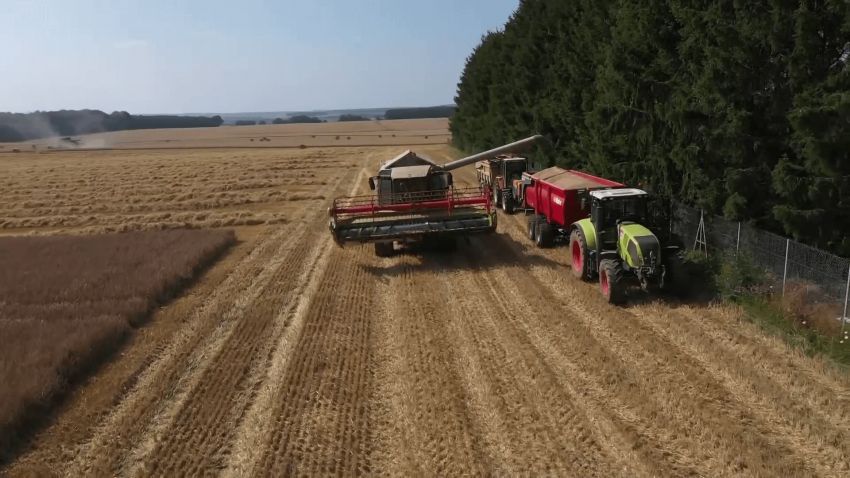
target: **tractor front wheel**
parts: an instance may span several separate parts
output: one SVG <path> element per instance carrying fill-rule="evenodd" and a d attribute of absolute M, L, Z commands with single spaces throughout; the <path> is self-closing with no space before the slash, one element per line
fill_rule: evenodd
<path fill-rule="evenodd" d="M 600 272 L 599 276 L 601 289 L 606 302 L 616 305 L 624 302 L 626 297 L 625 290 L 626 282 L 625 284 L 624 272 L 621 264 L 612 260 L 603 260 L 600 264 Z"/>
<path fill-rule="evenodd" d="M 589 263 L 589 254 L 586 242 L 583 233 L 577 229 L 572 231 L 570 238 L 570 251 L 572 262 L 573 273 L 575 277 L 581 280 L 589 280 L 591 277 Z"/>
<path fill-rule="evenodd" d="M 496 207 L 501 207 L 501 202 L 502 198 L 500 192 L 498 188 L 494 187 L 493 190 L 494 201 L 496 205 Z"/>
<path fill-rule="evenodd" d="M 512 196 L 510 190 L 504 190 L 502 197 L 502 207 L 503 211 L 507 214 L 513 214 L 514 208 L 513 209 Z"/>
<path fill-rule="evenodd" d="M 683 293 L 686 280 L 684 276 L 684 268 L 683 261 L 680 255 L 669 253 L 663 258 L 662 263 L 664 269 L 661 278 L 661 290 L 665 293 L 675 295 L 679 295 Z"/>

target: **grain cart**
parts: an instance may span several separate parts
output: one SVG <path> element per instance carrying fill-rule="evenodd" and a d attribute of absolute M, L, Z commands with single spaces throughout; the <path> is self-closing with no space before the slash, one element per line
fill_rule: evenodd
<path fill-rule="evenodd" d="M 483 187 L 492 191 L 492 198 L 497 207 L 501 207 L 506 214 L 512 214 L 515 207 L 520 205 L 513 191 L 515 182 L 521 180 L 522 174 L 528 170 L 528 162 L 527 158 L 510 155 L 499 155 L 492 159 L 483 160 L 476 163 L 476 167 L 479 183 Z"/>
<path fill-rule="evenodd" d="M 387 256 L 392 254 L 397 244 L 402 246 L 417 244 L 442 250 L 453 250 L 458 236 L 493 233 L 496 229 L 496 213 L 489 191 L 479 187 L 454 188 L 452 170 L 501 154 L 531 148 L 542 136 L 534 136 L 529 138 L 442 165 L 437 164 L 408 150 L 381 165 L 378 175 L 369 178 L 370 189 L 376 191 L 375 196 L 365 196 L 336 198 L 328 211 L 330 216 L 329 227 L 335 241 L 340 246 L 349 243 L 374 243 L 376 256 Z"/>

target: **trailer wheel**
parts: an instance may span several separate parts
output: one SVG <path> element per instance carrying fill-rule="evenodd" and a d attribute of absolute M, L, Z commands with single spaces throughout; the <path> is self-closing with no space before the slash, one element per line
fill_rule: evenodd
<path fill-rule="evenodd" d="M 512 196 L 510 190 L 504 190 L 502 196 L 502 207 L 503 211 L 507 214 L 513 214 L 514 208 L 513 209 Z"/>
<path fill-rule="evenodd" d="M 537 229 L 537 223 L 538 215 L 529 215 L 527 218 L 527 225 L 528 229 L 527 233 L 528 239 L 534 241 L 536 237 Z"/>
<path fill-rule="evenodd" d="M 599 278 L 603 296 L 608 303 L 616 305 L 625 302 L 625 287 L 624 272 L 621 264 L 612 260 L 603 260 L 600 264 L 600 271 Z"/>
<path fill-rule="evenodd" d="M 570 252 L 572 263 L 573 272 L 575 277 L 581 280 L 589 280 L 591 276 L 588 262 L 589 258 L 588 250 L 583 233 L 579 229 L 574 229 L 570 236 Z"/>
<path fill-rule="evenodd" d="M 394 242 L 377 242 L 374 244 L 375 248 L 375 255 L 378 257 L 388 257 L 394 254 Z"/>
<path fill-rule="evenodd" d="M 537 246 L 542 248 L 546 248 L 550 247 L 552 243 L 553 235 L 552 227 L 545 219 L 543 220 L 538 219 L 537 223 L 537 227 L 536 242 Z"/>

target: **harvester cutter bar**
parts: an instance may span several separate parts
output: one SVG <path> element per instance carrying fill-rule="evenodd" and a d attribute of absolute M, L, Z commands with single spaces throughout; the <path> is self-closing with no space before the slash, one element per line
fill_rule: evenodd
<path fill-rule="evenodd" d="M 354 242 L 374 242 L 411 239 L 432 235 L 459 234 L 473 234 L 493 232 L 496 226 L 495 211 L 492 207 L 489 194 L 478 187 L 466 189 L 398 194 L 380 199 L 374 196 L 337 198 L 329 211 L 332 218 L 329 225 L 337 243 Z"/>

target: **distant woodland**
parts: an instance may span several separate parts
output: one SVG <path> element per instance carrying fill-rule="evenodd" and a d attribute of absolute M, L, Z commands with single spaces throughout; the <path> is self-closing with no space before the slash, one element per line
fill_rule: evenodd
<path fill-rule="evenodd" d="M 312 117 L 305 115 L 297 115 L 286 119 L 277 118 L 272 121 L 272 124 L 286 124 L 309 123 L 322 123 L 327 122 L 316 117 Z"/>
<path fill-rule="evenodd" d="M 364 117 L 360 115 L 346 114 L 342 114 L 338 119 L 339 122 L 363 121 L 370 121 L 370 119 L 366 117 Z"/>
<path fill-rule="evenodd" d="M 581 169 L 631 184 L 642 183 L 659 195 L 675 198 L 736 220 L 742 220 L 845 255 L 850 255 L 850 10 L 850 2 L 791 1 L 675 0 L 656 2 L 640 0 L 523 0 L 502 30 L 487 33 L 468 58 L 458 88 L 451 128 L 456 147 L 477 152 L 540 132 L 555 143 L 544 159 L 552 164 Z"/>
<path fill-rule="evenodd" d="M 424 118 L 444 118 L 451 117 L 455 111 L 455 106 L 437 106 L 433 107 L 403 108 L 386 110 L 385 119 L 390 120 Z"/>
<path fill-rule="evenodd" d="M 27 113 L 27 114 L 0 113 L 0 142 L 22 141 L 57 136 L 79 135 L 111 131 L 164 128 L 219 127 L 223 122 L 222 117 L 150 116 L 131 115 L 126 112 L 116 112 L 109 114 L 96 110 L 62 110 L 60 111 Z"/>

